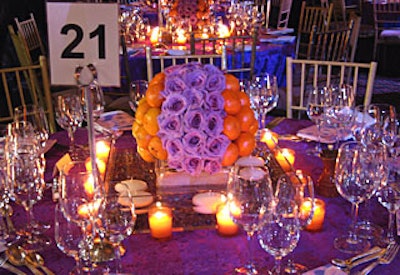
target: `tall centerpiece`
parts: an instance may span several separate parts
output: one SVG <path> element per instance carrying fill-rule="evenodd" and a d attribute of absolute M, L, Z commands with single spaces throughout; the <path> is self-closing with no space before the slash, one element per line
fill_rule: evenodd
<path fill-rule="evenodd" d="M 168 67 L 165 71 L 158 74 L 150 81 L 146 95 L 139 103 L 132 128 L 132 132 L 137 142 L 137 150 L 139 154 L 145 161 L 152 162 L 158 160 L 166 162 L 168 166 L 178 172 L 184 172 L 196 177 L 202 173 L 216 174 L 225 166 L 230 166 L 241 156 L 249 156 L 256 146 L 255 135 L 258 129 L 258 124 L 250 105 L 249 97 L 241 91 L 238 79 L 231 74 L 225 74 L 213 65 L 193 62 L 185 64 Z"/>

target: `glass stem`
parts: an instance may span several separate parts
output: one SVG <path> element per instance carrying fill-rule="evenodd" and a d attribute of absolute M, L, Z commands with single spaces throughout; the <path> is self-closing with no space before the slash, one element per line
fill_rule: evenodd
<path fill-rule="evenodd" d="M 358 218 L 358 213 L 359 207 L 358 203 L 356 203 L 352 205 L 354 205 L 354 208 L 352 212 L 353 216 L 351 227 L 349 231 L 349 238 L 350 242 L 356 242 L 358 238 L 357 239 L 356 230 L 356 226 Z"/>
<path fill-rule="evenodd" d="M 274 274 L 281 274 L 281 265 L 282 257 L 278 256 L 276 256 L 275 259 Z"/>
<path fill-rule="evenodd" d="M 248 250 L 248 260 L 247 265 L 249 268 L 253 267 L 253 244 L 252 244 L 254 233 L 252 230 L 251 232 L 247 232 L 247 236 Z"/>
<path fill-rule="evenodd" d="M 34 237 L 33 239 L 34 231 L 34 217 L 33 210 L 33 206 L 30 202 L 28 203 L 32 205 L 28 205 L 30 206 L 26 209 L 27 213 L 27 222 L 28 228 L 27 232 L 29 232 L 28 235 L 28 241 L 31 243 L 33 243 Z"/>
<path fill-rule="evenodd" d="M 321 153 L 322 149 L 321 151 L 321 123 L 316 123 L 317 131 L 317 143 L 315 149 L 317 153 Z"/>
<path fill-rule="evenodd" d="M 388 240 L 390 243 L 395 242 L 394 232 L 395 226 L 395 219 L 396 217 L 395 212 L 391 211 L 389 211 L 388 228 L 387 236 Z"/>

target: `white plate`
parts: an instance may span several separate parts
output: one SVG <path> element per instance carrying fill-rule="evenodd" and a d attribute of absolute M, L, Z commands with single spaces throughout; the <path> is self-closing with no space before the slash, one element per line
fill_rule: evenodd
<path fill-rule="evenodd" d="M 169 49 L 168 51 L 167 49 L 167 54 L 175 56 L 185 55 L 189 53 L 188 52 L 187 50 L 175 49 Z"/>

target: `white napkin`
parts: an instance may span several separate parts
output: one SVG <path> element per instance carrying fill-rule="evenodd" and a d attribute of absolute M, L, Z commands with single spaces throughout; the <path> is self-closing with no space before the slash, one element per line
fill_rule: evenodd
<path fill-rule="evenodd" d="M 305 275 L 343 275 L 347 273 L 334 266 L 330 264 L 327 264 L 327 265 L 316 268 L 306 272 L 302 274 Z"/>
<path fill-rule="evenodd" d="M 320 132 L 320 141 L 321 143 L 332 144 L 336 142 L 336 139 L 337 131 L 335 128 L 331 128 L 326 126 L 322 126 Z M 308 139 L 314 141 L 318 141 L 318 130 L 316 125 L 312 125 L 312 126 L 299 130 L 297 134 L 300 138 Z M 345 140 L 349 139 L 353 137 L 350 131 L 340 131 L 339 141 L 340 140 Z"/>

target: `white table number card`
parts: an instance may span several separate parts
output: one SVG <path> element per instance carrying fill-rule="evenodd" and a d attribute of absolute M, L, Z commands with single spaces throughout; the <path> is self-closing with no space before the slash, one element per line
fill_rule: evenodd
<path fill-rule="evenodd" d="M 110 4 L 86 3 L 54 3 L 47 3 L 47 11 L 48 33 L 50 65 L 51 73 L 51 83 L 61 85 L 75 85 L 76 81 L 74 78 L 75 67 L 80 66 L 86 68 L 88 64 L 92 64 L 96 67 L 99 83 L 103 86 L 120 86 L 119 47 L 118 4 L 114 3 Z"/>

